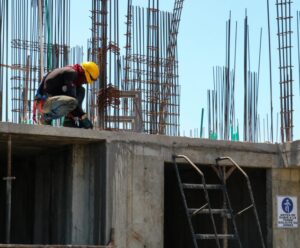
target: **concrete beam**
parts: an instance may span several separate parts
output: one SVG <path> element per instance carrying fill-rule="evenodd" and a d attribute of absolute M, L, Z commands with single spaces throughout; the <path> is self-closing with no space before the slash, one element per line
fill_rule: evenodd
<path fill-rule="evenodd" d="M 102 141 L 109 143 L 115 141 L 122 143 L 129 143 L 142 145 L 146 143 L 149 149 L 159 147 L 164 148 L 166 152 L 162 154 L 162 159 L 167 162 L 172 162 L 172 154 L 183 154 L 190 157 L 193 162 L 201 164 L 210 164 L 215 163 L 215 159 L 220 156 L 231 156 L 236 162 L 242 166 L 269 168 L 275 167 L 278 168 L 283 167 L 285 163 L 281 156 L 282 150 L 279 144 L 251 143 L 241 142 L 219 141 L 212 140 L 181 137 L 172 137 L 160 135 L 152 135 L 128 132 L 121 132 L 101 131 L 59 127 L 52 127 L 37 125 L 32 125 L 5 123 L 0 123 L 0 145 L 6 143 L 8 133 L 12 135 L 12 142 L 13 148 L 25 149 L 27 146 L 23 144 L 30 144 L 29 149 L 35 149 L 43 146 L 77 144 L 84 144 Z M 287 162 L 288 166 L 296 164 L 300 164 L 300 155 L 292 155 L 290 161 Z M 298 142 L 296 142 L 294 147 L 298 147 Z"/>
<path fill-rule="evenodd" d="M 297 141 L 291 142 L 279 145 L 280 152 L 279 153 L 283 162 L 283 166 L 287 168 L 288 167 L 300 167 L 300 142 L 299 140 Z"/>
<path fill-rule="evenodd" d="M 33 245 L 15 244 L 0 244 L 0 248 L 116 248 L 113 246 L 105 246 L 87 245 Z"/>

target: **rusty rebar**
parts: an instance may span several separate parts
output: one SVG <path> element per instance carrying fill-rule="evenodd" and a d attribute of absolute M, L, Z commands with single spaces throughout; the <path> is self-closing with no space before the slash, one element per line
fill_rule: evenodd
<path fill-rule="evenodd" d="M 5 235 L 5 241 L 8 245 L 10 243 L 11 235 L 11 212 L 12 200 L 11 202 L 12 196 L 12 180 L 14 180 L 16 178 L 12 176 L 12 143 L 11 136 L 9 133 L 7 143 L 7 176 L 2 179 L 6 181 L 6 216 Z"/>
<path fill-rule="evenodd" d="M 292 32 L 291 27 L 291 21 L 293 17 L 291 15 L 291 0 L 278 2 L 278 0 L 276 1 L 277 17 L 277 25 L 278 47 L 279 58 L 280 94 L 280 102 L 281 124 L 281 142 L 293 141 L 293 90 L 292 51 L 291 36 Z"/>

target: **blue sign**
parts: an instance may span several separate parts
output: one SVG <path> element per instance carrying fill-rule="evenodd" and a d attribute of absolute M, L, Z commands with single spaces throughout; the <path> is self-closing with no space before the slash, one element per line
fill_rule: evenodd
<path fill-rule="evenodd" d="M 282 228 L 298 228 L 298 220 L 297 209 L 298 211 L 297 202 L 297 197 L 291 196 L 286 196 L 277 196 L 277 227 Z"/>
<path fill-rule="evenodd" d="M 286 213 L 291 213 L 293 209 L 293 201 L 289 198 L 287 197 L 283 199 L 282 202 L 281 206 L 283 211 Z"/>

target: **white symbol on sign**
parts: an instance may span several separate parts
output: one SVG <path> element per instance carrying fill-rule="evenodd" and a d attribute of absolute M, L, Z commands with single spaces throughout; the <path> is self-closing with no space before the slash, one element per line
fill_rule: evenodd
<path fill-rule="evenodd" d="M 285 198 L 284 200 L 283 198 L 282 205 L 282 209 L 283 209 L 285 213 L 290 213 L 292 211 L 293 207 L 293 205 L 290 199 L 289 198 Z"/>

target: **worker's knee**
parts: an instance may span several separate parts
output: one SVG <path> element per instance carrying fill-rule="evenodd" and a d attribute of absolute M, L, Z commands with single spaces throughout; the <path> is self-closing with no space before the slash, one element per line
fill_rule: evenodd
<path fill-rule="evenodd" d="M 68 105 L 71 110 L 70 111 L 74 110 L 77 106 L 78 104 L 78 100 L 72 97 L 70 97 L 70 98 L 66 100 L 66 105 Z"/>
<path fill-rule="evenodd" d="M 47 99 L 43 108 L 43 112 L 46 113 L 50 114 L 54 117 L 52 118 L 59 118 L 74 110 L 77 106 L 78 102 L 76 98 L 68 96 L 55 96 Z"/>

